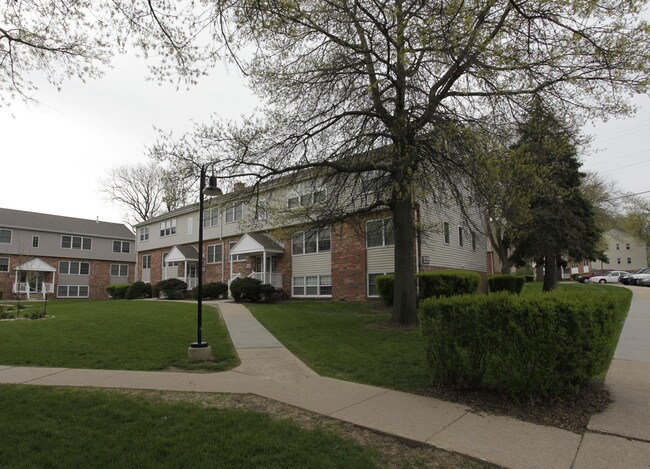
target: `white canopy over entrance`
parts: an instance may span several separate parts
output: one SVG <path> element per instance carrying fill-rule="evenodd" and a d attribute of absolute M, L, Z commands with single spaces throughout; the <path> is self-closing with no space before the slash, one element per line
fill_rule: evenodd
<path fill-rule="evenodd" d="M 198 262 L 198 250 L 191 246 L 174 246 L 169 253 L 165 258 L 165 262 Z"/>
<path fill-rule="evenodd" d="M 14 268 L 16 273 L 12 292 L 26 295 L 30 300 L 33 294 L 45 298 L 46 293 L 53 293 L 57 269 L 39 258 L 34 258 Z"/>
<path fill-rule="evenodd" d="M 245 233 L 233 247 L 230 252 L 230 275 L 231 281 L 234 277 L 233 268 L 233 258 L 238 255 L 261 256 L 260 272 L 254 272 L 250 275 L 265 283 L 269 283 L 278 288 L 282 288 L 282 275 L 276 272 L 272 272 L 270 267 L 273 265 L 269 255 L 280 254 L 284 252 L 283 246 L 265 234 L 257 233 Z"/>
<path fill-rule="evenodd" d="M 179 278 L 185 282 L 186 282 L 188 290 L 194 288 L 198 282 L 197 276 L 198 252 L 196 248 L 187 245 L 185 246 L 174 246 L 165 258 L 164 280 L 171 277 Z M 184 277 L 178 277 L 178 269 L 175 264 L 179 262 L 184 262 Z M 172 262 L 171 272 L 167 272 L 166 265 Z"/>
<path fill-rule="evenodd" d="M 56 269 L 39 258 L 34 258 L 14 268 L 15 271 L 31 271 L 52 272 L 56 272 Z"/>

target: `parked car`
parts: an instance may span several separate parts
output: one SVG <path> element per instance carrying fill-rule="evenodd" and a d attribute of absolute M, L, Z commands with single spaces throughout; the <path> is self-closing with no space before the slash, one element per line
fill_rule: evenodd
<path fill-rule="evenodd" d="M 629 276 L 625 277 L 621 277 L 619 278 L 619 282 L 625 285 L 629 285 L 631 276 L 643 273 L 648 268 L 642 268 L 630 274 Z"/>
<path fill-rule="evenodd" d="M 650 287 L 650 278 L 646 278 L 641 280 L 640 279 L 639 284 L 641 286 L 645 286 Z"/>
<path fill-rule="evenodd" d="M 590 283 L 598 283 L 602 284 L 607 283 L 617 283 L 622 276 L 628 277 L 630 273 L 623 271 L 612 271 L 605 275 L 592 276 L 589 280 Z"/>
<path fill-rule="evenodd" d="M 639 285 L 640 281 L 645 279 L 650 278 L 650 268 L 644 268 L 641 272 L 631 275 L 629 281 L 629 285 Z"/>
<path fill-rule="evenodd" d="M 611 269 L 602 269 L 600 270 L 595 270 L 591 272 L 587 273 L 580 274 L 577 278 L 578 282 L 583 283 L 588 283 L 591 278 L 595 276 L 599 276 L 606 275 L 612 271 Z"/>

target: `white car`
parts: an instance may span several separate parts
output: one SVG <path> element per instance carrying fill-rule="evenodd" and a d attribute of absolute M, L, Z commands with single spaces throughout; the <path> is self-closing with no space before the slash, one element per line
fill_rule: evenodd
<path fill-rule="evenodd" d="M 590 283 L 598 283 L 602 284 L 609 283 L 618 283 L 620 277 L 631 275 L 627 272 L 623 271 L 613 271 L 605 275 L 590 277 Z"/>

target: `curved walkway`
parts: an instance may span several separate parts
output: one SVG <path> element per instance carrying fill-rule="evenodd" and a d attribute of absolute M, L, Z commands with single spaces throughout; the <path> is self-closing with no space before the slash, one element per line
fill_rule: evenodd
<path fill-rule="evenodd" d="M 224 301 L 211 303 L 219 306 L 242 364 L 234 370 L 218 373 L 149 372 L 0 366 L 0 383 L 108 388 L 153 389 L 174 391 L 252 393 L 385 433 L 467 455 L 509 468 L 650 468 L 650 289 L 636 288 L 631 309 L 606 381 L 615 401 L 605 412 L 593 417 L 585 434 L 581 435 L 564 430 L 519 421 L 513 418 L 477 413 L 462 405 L 406 393 L 319 376 L 285 348 L 241 305 Z"/>

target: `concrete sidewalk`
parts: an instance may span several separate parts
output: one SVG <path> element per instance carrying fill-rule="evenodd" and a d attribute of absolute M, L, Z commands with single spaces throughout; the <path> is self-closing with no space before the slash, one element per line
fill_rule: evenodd
<path fill-rule="evenodd" d="M 218 304 L 242 364 L 232 371 L 206 374 L 169 372 L 149 372 L 48 368 L 0 367 L 0 382 L 37 385 L 76 386 L 206 392 L 253 393 L 298 407 L 389 434 L 471 456 L 510 468 L 650 468 L 650 422 L 649 418 L 650 384 L 647 362 L 616 358 L 607 377 L 615 402 L 606 412 L 593 418 L 586 433 L 582 435 L 559 429 L 523 422 L 512 418 L 476 413 L 467 407 L 453 403 L 372 386 L 353 383 L 319 376 L 286 349 L 241 305 L 223 301 Z M 633 306 L 629 319 L 641 321 L 650 315 L 650 291 L 635 291 Z M 619 348 L 623 355 L 625 346 L 622 342 Z M 634 333 L 639 332 L 639 326 L 634 324 Z M 645 337 L 650 338 L 650 326 Z"/>

